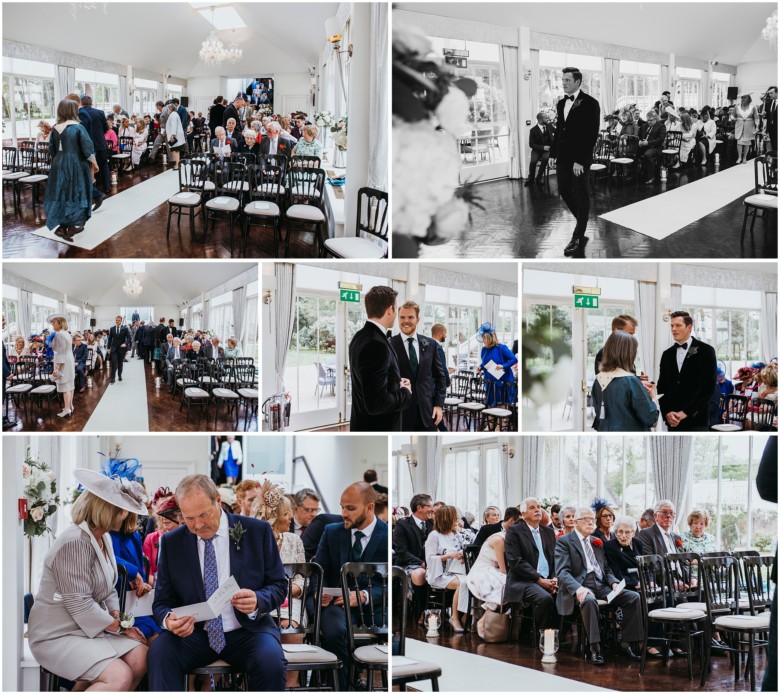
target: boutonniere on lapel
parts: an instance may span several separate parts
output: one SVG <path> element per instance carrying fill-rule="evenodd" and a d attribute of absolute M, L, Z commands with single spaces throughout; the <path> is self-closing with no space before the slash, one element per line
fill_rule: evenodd
<path fill-rule="evenodd" d="M 591 540 L 591 544 L 596 547 L 603 547 L 603 542 L 601 539 L 597 538 L 592 538 Z"/>
<path fill-rule="evenodd" d="M 570 112 L 580 106 L 582 102 L 580 98 L 578 97 L 579 98 L 575 99 L 570 110 Z"/>
<path fill-rule="evenodd" d="M 283 144 L 280 143 L 278 147 L 278 148 L 280 151 L 288 149 L 287 148 L 287 146 Z"/>
<path fill-rule="evenodd" d="M 247 531 L 243 527 L 240 521 L 237 521 L 233 527 L 229 530 L 229 536 L 235 543 L 237 552 L 241 550 L 241 542 L 243 537 Z"/>
<path fill-rule="evenodd" d="M 426 349 L 428 345 L 428 340 L 423 338 L 419 338 L 420 348 L 421 353 L 425 352 Z"/>
<path fill-rule="evenodd" d="M 690 357 L 691 356 L 695 356 L 698 352 L 698 346 L 693 345 L 687 350 L 686 359 Z"/>
<path fill-rule="evenodd" d="M 681 539 L 677 538 L 679 539 L 676 539 L 675 544 L 677 548 L 681 548 L 683 547 L 683 543 Z"/>

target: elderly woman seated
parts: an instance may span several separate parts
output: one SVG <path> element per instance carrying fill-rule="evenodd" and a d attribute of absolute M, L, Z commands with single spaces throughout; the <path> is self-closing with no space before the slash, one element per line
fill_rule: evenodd
<path fill-rule="evenodd" d="M 260 157 L 261 150 L 258 133 L 254 130 L 250 128 L 243 131 L 243 141 L 238 147 L 236 151 L 239 153 L 250 153 L 254 155 L 256 160 Z"/>
<path fill-rule="evenodd" d="M 624 515 L 617 518 L 614 527 L 615 538 L 606 542 L 604 546 L 606 559 L 614 575 L 621 580 L 626 580 L 626 589 L 638 590 L 639 580 L 637 557 L 640 553 L 634 541 L 636 529 L 636 523 L 633 518 Z"/>
<path fill-rule="evenodd" d="M 16 361 L 20 357 L 30 355 L 30 348 L 27 344 L 25 338 L 22 336 L 16 336 L 14 343 L 14 347 L 7 355 L 10 361 Z"/>
<path fill-rule="evenodd" d="M 238 358 L 242 356 L 242 352 L 241 348 L 238 344 L 238 340 L 234 337 L 230 336 L 227 341 L 227 345 L 224 349 L 224 354 L 226 358 Z"/>
<path fill-rule="evenodd" d="M 717 551 L 717 545 L 715 537 L 712 534 L 705 532 L 709 524 L 710 520 L 709 515 L 706 510 L 695 509 L 687 516 L 687 522 L 689 529 L 682 533 L 683 549 L 684 552 L 692 552 L 700 554 L 707 552 Z"/>
<path fill-rule="evenodd" d="M 322 148 L 320 143 L 316 138 L 320 129 L 315 125 L 312 124 L 303 126 L 302 138 L 298 140 L 293 150 L 293 156 L 309 156 L 322 157 Z"/>

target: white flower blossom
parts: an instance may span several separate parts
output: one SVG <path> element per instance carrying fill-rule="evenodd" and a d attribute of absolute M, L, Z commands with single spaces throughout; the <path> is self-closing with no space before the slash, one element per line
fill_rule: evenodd
<path fill-rule="evenodd" d="M 423 30 L 416 26 L 403 23 L 394 22 L 393 31 L 393 45 L 395 49 L 401 52 L 424 56 L 432 52 L 432 46 L 430 41 L 423 31 Z"/>
<path fill-rule="evenodd" d="M 38 522 L 44 519 L 44 511 L 42 507 L 35 507 L 30 511 L 30 515 L 35 522 Z"/>
<path fill-rule="evenodd" d="M 461 233 L 465 227 L 468 218 L 469 206 L 465 201 L 459 198 L 456 198 L 449 201 L 438 210 L 435 216 L 436 228 L 437 235 L 442 238 L 451 238 L 455 237 Z"/>
<path fill-rule="evenodd" d="M 456 87 L 451 87 L 440 103 L 435 112 L 441 126 L 446 131 L 456 138 L 460 137 L 469 130 L 468 118 L 469 108 L 469 104 L 468 99 L 463 91 Z"/>
<path fill-rule="evenodd" d="M 22 471 L 23 477 L 29 477 L 31 474 L 32 468 L 28 465 L 23 463 L 22 467 Z"/>

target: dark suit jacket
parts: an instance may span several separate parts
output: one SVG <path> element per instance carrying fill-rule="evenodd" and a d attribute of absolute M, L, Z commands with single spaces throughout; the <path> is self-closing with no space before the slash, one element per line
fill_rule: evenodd
<path fill-rule="evenodd" d="M 578 589 L 583 586 L 583 582 L 587 574 L 587 564 L 580 540 L 575 530 L 557 539 L 555 550 L 555 568 L 559 583 L 556 604 L 559 614 L 567 615 L 572 613 L 576 599 L 575 594 Z M 593 552 L 602 572 L 602 584 L 610 589 L 613 584 L 619 582 L 612 572 L 605 558 L 604 547 L 592 546 Z"/>
<path fill-rule="evenodd" d="M 545 152 L 544 147 L 548 146 L 552 147 L 555 130 L 553 126 L 549 124 L 545 125 L 545 132 L 543 134 L 538 123 L 529 130 L 529 146 L 532 150 L 542 154 Z"/>
<path fill-rule="evenodd" d="M 663 557 L 667 555 L 668 551 L 664 542 L 660 528 L 655 524 L 640 531 L 636 537 L 636 542 L 641 554 L 656 554 Z M 676 547 L 678 539 L 682 543 L 682 538 L 672 531 L 672 537 Z M 682 546 L 678 551 L 682 552 Z"/>
<path fill-rule="evenodd" d="M 387 495 L 388 493 L 388 488 L 378 483 L 372 483 L 371 485 L 374 490 L 377 494 L 383 494 Z"/>
<path fill-rule="evenodd" d="M 434 406 L 443 407 L 446 390 L 446 384 L 441 367 L 435 340 L 418 334 L 419 351 L 417 376 L 413 376 L 411 365 L 404 344 L 405 336 L 401 333 L 392 337 L 390 341 L 397 357 L 402 378 L 408 378 L 412 384 L 412 405 L 402 413 L 402 431 L 414 431 L 420 429 L 415 409 L 419 414 L 419 420 L 424 431 L 435 431 L 436 427 L 433 423 L 432 414 Z"/>
<path fill-rule="evenodd" d="M 768 100 L 766 110 L 766 131 L 769 133 L 773 143 L 777 142 L 777 100 Z"/>
<path fill-rule="evenodd" d="M 236 150 L 240 149 L 244 144 L 244 139 L 239 127 L 235 128 L 232 134 L 226 131 L 226 135 L 227 139 L 234 140 L 236 143 Z"/>
<path fill-rule="evenodd" d="M 292 151 L 296 143 L 286 135 L 282 133 L 279 134 L 277 148 L 277 154 L 282 154 L 288 157 L 288 158 L 292 156 Z M 270 140 L 267 136 L 264 136 L 260 144 L 261 146 L 261 152 L 264 156 L 269 154 Z"/>
<path fill-rule="evenodd" d="M 231 150 L 231 154 L 238 150 L 238 144 L 236 140 L 232 138 L 226 137 L 225 144 L 229 145 Z M 220 146 L 220 142 L 218 138 L 214 137 L 211 141 L 211 147 L 212 151 Z"/>
<path fill-rule="evenodd" d="M 664 143 L 666 135 L 666 127 L 661 121 L 655 121 L 652 127 L 646 122 L 640 127 L 639 136 L 639 140 L 648 140 L 647 149 L 661 149 Z"/>
<path fill-rule="evenodd" d="M 486 524 L 480 527 L 475 539 L 474 544 L 480 547 L 493 535 L 501 531 L 502 527 L 502 521 L 494 524 Z"/>
<path fill-rule="evenodd" d="M 530 528 L 524 521 L 520 520 L 507 530 L 504 549 L 507 572 L 505 596 L 506 602 L 516 602 L 520 600 L 522 595 L 522 590 L 527 583 L 535 583 L 541 578 L 552 578 L 556 576 L 555 552 L 556 541 L 554 531 L 545 526 L 539 526 L 542 545 L 549 569 L 547 576 L 542 576 L 538 571 L 539 553 Z"/>
<path fill-rule="evenodd" d="M 109 329 L 107 340 L 107 350 L 121 349 L 121 345 L 125 344 L 126 348 L 130 346 L 130 334 L 126 325 L 121 325 L 119 328 L 115 325 Z"/>
<path fill-rule="evenodd" d="M 436 341 L 438 355 L 440 364 L 445 380 L 446 386 L 444 387 L 449 388 L 451 383 L 451 379 L 448 368 L 446 356 L 442 344 Z"/>
<path fill-rule="evenodd" d="M 236 132 L 241 128 L 242 122 L 238 111 L 233 103 L 230 103 L 225 109 L 223 114 L 222 121 L 219 125 L 221 125 L 227 129 L 227 122 L 229 118 L 234 118 L 236 122 Z"/>
<path fill-rule="evenodd" d="M 90 107 L 82 107 L 82 110 L 88 114 L 90 119 L 90 125 L 88 132 L 92 141 L 96 151 L 101 150 L 107 150 L 107 144 L 105 138 L 105 133 L 107 133 L 109 128 L 105 113 L 101 110 Z"/>
<path fill-rule="evenodd" d="M 221 345 L 215 349 L 213 344 L 209 343 L 203 346 L 203 350 L 207 358 L 211 359 L 224 358 L 224 349 Z"/>
<path fill-rule="evenodd" d="M 413 566 L 422 566 L 425 562 L 425 541 L 433 526 L 431 521 L 425 521 L 426 531 L 422 532 L 417 524 L 417 519 L 403 518 L 398 521 L 393 529 L 392 542 L 394 553 L 393 564 L 402 567 Z"/>
<path fill-rule="evenodd" d="M 235 616 L 243 628 L 256 633 L 262 632 L 272 634 L 278 639 L 278 628 L 270 613 L 285 601 L 288 584 L 276 542 L 270 525 L 264 521 L 227 514 L 230 529 L 239 519 L 245 531 L 239 551 L 234 540 L 230 539 L 230 572 L 235 578 L 240 588 L 253 590 L 257 597 L 258 614 L 255 619 L 234 609 Z M 177 607 L 205 601 L 206 597 L 199 560 L 196 535 L 190 532 L 184 525 L 167 534 L 160 543 L 158 559 L 158 572 L 153 609 L 155 619 L 161 626 L 165 617 Z M 206 622 L 197 622 L 194 628 L 203 629 Z"/>
<path fill-rule="evenodd" d="M 557 121 L 550 155 L 565 163 L 578 163 L 584 166 L 588 166 L 592 163 L 593 149 L 598 137 L 600 122 L 600 107 L 598 101 L 581 90 L 579 96 L 574 102 L 566 120 L 564 120 L 564 108 L 566 99 L 561 99 L 557 105 Z"/>
<path fill-rule="evenodd" d="M 168 349 L 165 355 L 166 366 L 171 366 L 175 360 L 176 348 L 172 346 L 168 348 Z M 186 359 L 185 351 L 180 345 L 179 350 L 179 359 L 182 360 Z"/>
<path fill-rule="evenodd" d="M 636 539 L 632 541 L 631 546 L 623 548 L 616 538 L 605 543 L 604 548 L 607 561 L 612 572 L 618 580 L 626 579 L 626 588 L 639 590 L 639 577 L 636 558 L 640 554 L 639 545 Z"/>
<path fill-rule="evenodd" d="M 343 522 L 340 515 L 327 513 L 321 513 L 314 518 L 304 531 L 301 536 L 307 561 L 312 561 L 317 551 L 318 546 L 326 525 Z"/>
<path fill-rule="evenodd" d="M 77 366 L 80 364 L 85 366 L 88 359 L 88 347 L 83 343 L 77 347 L 74 347 L 73 353 L 75 365 Z"/>
<path fill-rule="evenodd" d="M 367 321 L 362 329 L 355 334 L 349 346 L 349 359 L 352 383 L 352 401 L 350 425 L 350 431 L 401 431 L 401 411 L 412 405 L 412 396 L 407 390 L 400 387 L 400 370 L 396 355 L 387 338 L 376 325 Z"/>
<path fill-rule="evenodd" d="M 12 371 L 11 366 L 6 353 L 5 344 L 3 341 L 2 348 L 3 370 L 3 383 L 4 389 L 7 384 L 5 379 L 11 375 Z"/>
<path fill-rule="evenodd" d="M 679 431 L 707 428 L 709 424 L 709 402 L 717 383 L 717 361 L 715 351 L 712 346 L 693 338 L 683 363 L 682 369 L 678 372 L 676 357 L 677 348 L 676 344 L 664 351 L 660 363 L 660 371 L 657 386 L 658 393 L 663 395 L 659 402 L 661 411 L 664 416 L 673 411 L 684 411 L 688 417 L 674 430 Z"/>

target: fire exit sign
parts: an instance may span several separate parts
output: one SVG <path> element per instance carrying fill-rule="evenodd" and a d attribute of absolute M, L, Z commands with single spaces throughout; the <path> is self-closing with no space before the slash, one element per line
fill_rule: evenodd
<path fill-rule="evenodd" d="M 599 308 L 599 297 L 594 295 L 574 295 L 574 308 L 590 308 L 595 309 Z"/>
<path fill-rule="evenodd" d="M 340 289 L 340 301 L 344 302 L 359 303 L 360 301 L 360 292 L 355 290 Z"/>

